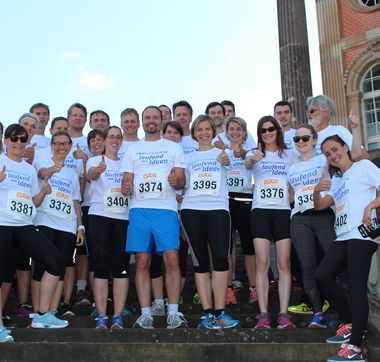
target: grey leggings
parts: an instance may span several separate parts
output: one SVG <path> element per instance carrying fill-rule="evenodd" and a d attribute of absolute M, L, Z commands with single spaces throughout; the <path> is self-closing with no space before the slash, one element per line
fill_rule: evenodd
<path fill-rule="evenodd" d="M 304 289 L 309 298 L 315 312 L 320 312 L 322 307 L 321 295 L 315 278 L 315 274 L 318 264 L 316 249 L 318 243 L 325 254 L 329 247 L 335 239 L 334 222 L 334 214 L 332 211 L 327 213 L 320 213 L 296 214 L 292 217 L 291 224 L 291 234 L 292 242 L 296 250 L 302 271 L 303 283 Z"/>

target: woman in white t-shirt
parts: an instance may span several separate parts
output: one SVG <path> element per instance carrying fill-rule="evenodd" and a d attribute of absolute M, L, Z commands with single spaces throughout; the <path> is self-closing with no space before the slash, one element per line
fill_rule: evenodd
<path fill-rule="evenodd" d="M 193 260 L 196 286 L 199 293 L 204 313 L 197 328 L 204 329 L 232 328 L 240 323 L 225 312 L 225 303 L 227 289 L 229 246 L 230 248 L 230 218 L 228 206 L 228 190 L 226 180 L 226 167 L 231 163 L 225 151 L 213 147 L 212 140 L 216 133 L 214 124 L 209 116 L 200 115 L 193 121 L 191 128 L 191 135 L 198 143 L 198 148 L 186 156 L 186 189 L 181 208 L 181 218 L 183 226 L 188 238 Z M 210 264 L 209 249 L 211 254 L 212 268 L 212 277 L 210 280 Z"/>
<path fill-rule="evenodd" d="M 82 219 L 80 205 L 81 198 L 80 193 L 79 176 L 72 168 L 64 167 L 65 159 L 72 146 L 72 141 L 70 135 L 66 132 L 58 131 L 52 136 L 51 140 L 52 158 L 40 159 L 33 164 L 41 181 L 47 178 L 52 190 L 38 209 L 34 219 L 34 223 L 57 248 L 60 252 L 66 268 L 72 258 L 75 244 L 78 246 L 84 244 L 84 234 L 85 230 L 82 224 Z M 44 266 L 40 263 L 36 262 L 34 271 L 35 279 L 32 284 L 33 305 L 38 305 L 38 300 L 36 300 L 40 286 L 39 280 L 41 279 L 44 270 Z M 60 276 L 60 281 L 56 289 L 51 306 L 51 310 L 57 310 L 62 294 L 63 289 L 64 271 Z"/>
<path fill-rule="evenodd" d="M 376 215 L 376 208 L 380 206 L 380 196 L 375 197 L 380 187 L 380 169 L 369 160 L 352 161 L 348 145 L 337 135 L 326 138 L 320 146 L 334 172 L 332 179 L 322 178 L 320 182 L 314 189 L 314 206 L 318 211 L 335 205 L 335 226 L 336 238 L 321 262 L 316 272 L 316 278 L 323 293 L 332 304 L 340 316 L 342 324 L 338 329 L 335 336 L 327 338 L 327 342 L 342 344 L 338 356 L 347 358 L 347 360 L 364 361 L 361 346 L 369 311 L 367 293 L 367 284 L 372 257 L 378 248 L 380 237 L 369 233 L 379 229 L 379 222 Z M 350 293 L 350 304 L 341 286 L 337 282 L 336 277 L 347 268 L 348 273 L 348 286 Z M 339 357 L 335 356 L 331 360 L 337 361 Z M 325 196 L 321 196 L 321 192 L 327 192 Z"/>
<path fill-rule="evenodd" d="M 288 183 L 288 176 L 289 168 L 296 158 L 292 151 L 286 149 L 281 128 L 275 119 L 271 116 L 264 116 L 258 122 L 257 129 L 258 149 L 247 154 L 246 159 L 246 168 L 252 168 L 255 187 L 252 206 L 251 225 L 256 257 L 257 268 L 256 273 L 256 288 L 260 311 L 255 328 L 270 328 L 270 316 L 268 312 L 268 294 L 269 290 L 268 275 L 271 242 L 275 242 L 277 267 L 279 272 L 279 284 L 280 312 L 277 319 L 278 329 L 295 328 L 287 312 L 290 295 L 291 280 L 290 261 L 291 244 L 290 231 L 290 209 Z"/>
<path fill-rule="evenodd" d="M 45 177 L 40 190 L 36 170 L 22 159 L 28 139 L 28 133 L 22 125 L 12 124 L 5 131 L 4 141 L 7 147 L 6 155 L 0 155 L 0 232 L 1 236 L 0 251 L 0 282 L 3 282 L 4 268 L 8 266 L 11 250 L 15 247 L 21 250 L 36 260 L 44 264 L 46 269 L 42 277 L 38 305 L 31 324 L 32 328 L 65 328 L 69 323 L 58 319 L 50 311 L 52 297 L 58 283 L 59 277 L 64 270 L 62 257 L 56 247 L 48 241 L 41 231 L 33 225 L 33 219 L 36 213 L 36 207 L 40 206 L 47 195 L 51 193 L 51 188 Z"/>
<path fill-rule="evenodd" d="M 314 316 L 308 326 L 310 328 L 326 328 L 327 324 L 322 309 L 322 304 L 321 295 L 315 279 L 315 271 L 318 265 L 317 247 L 319 247 L 323 253 L 326 253 L 329 247 L 335 238 L 334 223 L 335 217 L 332 209 L 318 210 L 314 210 L 313 195 L 314 187 L 318 184 L 321 179 L 322 175 L 328 175 L 328 164 L 325 155 L 315 155 L 315 147 L 318 137 L 317 133 L 312 126 L 306 124 L 298 127 L 293 138 L 296 149 L 300 156 L 299 161 L 292 164 L 289 173 L 289 183 L 293 191 L 291 194 L 294 201 L 294 207 L 291 213 L 291 229 L 292 241 L 297 253 L 302 273 L 304 290 L 308 297 L 314 312 Z M 288 307 L 291 310 L 297 307 Z"/>
<path fill-rule="evenodd" d="M 122 142 L 122 132 L 120 128 L 115 126 L 110 126 L 104 131 L 105 151 L 103 155 L 90 158 L 87 162 L 87 176 L 91 181 L 91 190 L 92 194 L 89 212 L 89 231 L 93 244 L 93 261 L 94 273 L 93 292 L 98 316 L 96 320 L 96 329 L 107 329 L 107 314 L 108 282 L 110 276 L 112 276 L 113 284 L 113 295 L 114 313 L 111 328 L 116 329 L 124 328 L 122 313 L 127 299 L 128 285 L 129 256 L 125 251 L 128 224 L 129 198 L 121 194 L 121 185 L 123 174 L 120 170 L 122 160 L 117 155 Z"/>

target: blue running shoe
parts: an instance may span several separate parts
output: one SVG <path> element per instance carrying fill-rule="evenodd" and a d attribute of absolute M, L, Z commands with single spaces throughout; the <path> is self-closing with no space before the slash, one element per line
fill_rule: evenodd
<path fill-rule="evenodd" d="M 31 326 L 33 328 L 50 328 L 55 329 L 64 328 L 68 326 L 69 322 L 65 320 L 58 319 L 53 313 L 49 312 L 46 313 L 40 316 L 38 313 L 35 313 L 32 321 Z"/>
<path fill-rule="evenodd" d="M 128 307 L 124 307 L 122 312 L 122 316 L 125 317 L 132 317 L 133 315 L 131 311 L 126 308 Z"/>
<path fill-rule="evenodd" d="M 236 327 L 239 323 L 239 321 L 234 319 L 224 311 L 219 315 L 219 316 L 214 319 L 214 323 L 213 324 L 212 329 L 223 329 L 232 328 Z"/>
<path fill-rule="evenodd" d="M 327 323 L 324 314 L 321 312 L 317 312 L 319 313 L 315 313 L 313 318 L 310 322 L 308 326 L 308 328 L 313 329 L 320 329 L 327 328 Z"/>
<path fill-rule="evenodd" d="M 200 329 L 212 329 L 214 319 L 214 315 L 210 313 L 203 313 L 200 319 L 200 323 L 199 323 L 197 328 Z"/>
<path fill-rule="evenodd" d="M 102 316 L 97 316 L 99 317 L 95 318 L 96 324 L 95 329 L 107 329 L 108 316 L 104 315 Z"/>
<path fill-rule="evenodd" d="M 6 331 L 5 329 L 1 329 L 0 332 L 0 343 L 7 343 L 14 342 L 14 340 L 12 336 L 7 332 Z"/>
<path fill-rule="evenodd" d="M 119 315 L 114 315 L 112 321 L 111 329 L 124 329 L 124 325 L 122 317 Z"/>
<path fill-rule="evenodd" d="M 352 332 L 352 326 L 347 324 L 343 324 L 339 326 L 336 332 L 336 335 L 328 338 L 326 340 L 327 343 L 339 343 L 339 344 L 348 342 L 350 339 Z"/>
<path fill-rule="evenodd" d="M 338 351 L 337 355 L 332 356 L 327 359 L 327 362 L 345 362 L 358 361 L 365 362 L 365 357 L 362 353 L 361 349 L 357 347 L 347 343 L 345 343 L 341 345 L 341 349 Z"/>

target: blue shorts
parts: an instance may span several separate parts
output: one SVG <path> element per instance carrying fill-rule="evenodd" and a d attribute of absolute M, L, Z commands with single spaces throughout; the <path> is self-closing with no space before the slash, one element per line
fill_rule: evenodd
<path fill-rule="evenodd" d="M 142 252 L 151 254 L 154 244 L 156 249 L 156 254 L 161 254 L 167 250 L 179 250 L 179 241 L 180 227 L 177 212 L 172 210 L 141 208 L 132 208 L 129 213 L 129 223 L 127 235 L 126 252 L 131 253 Z"/>

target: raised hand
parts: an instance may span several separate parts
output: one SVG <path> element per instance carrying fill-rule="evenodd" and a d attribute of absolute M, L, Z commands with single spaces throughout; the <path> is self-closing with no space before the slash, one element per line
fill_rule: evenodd
<path fill-rule="evenodd" d="M 0 182 L 4 181 L 6 177 L 6 167 L 5 164 L 0 172 Z"/>
<path fill-rule="evenodd" d="M 350 125 L 352 129 L 359 127 L 359 118 L 354 114 L 352 110 L 351 110 L 348 117 L 348 122 Z"/>
<path fill-rule="evenodd" d="M 102 158 L 100 162 L 96 167 L 96 171 L 101 174 L 102 173 L 106 170 L 107 166 L 105 161 L 105 157 L 106 156 L 102 155 Z"/>
<path fill-rule="evenodd" d="M 217 135 L 218 139 L 218 140 L 213 143 L 214 147 L 221 149 L 222 149 L 222 150 L 227 148 L 227 146 L 223 141 L 220 136 L 219 134 L 218 136 Z"/>
<path fill-rule="evenodd" d="M 43 192 L 46 196 L 46 194 L 50 194 L 52 191 L 51 186 L 48 181 L 48 177 L 46 176 L 42 182 L 41 187 L 41 192 Z"/>
<path fill-rule="evenodd" d="M 254 153 L 252 157 L 252 159 L 256 162 L 258 162 L 264 158 L 264 153 L 262 151 L 262 146 L 260 142 L 258 145 L 258 149 L 254 151 Z"/>
<path fill-rule="evenodd" d="M 231 149 L 233 150 L 233 154 L 235 158 L 240 158 L 244 159 L 246 155 L 246 151 L 243 148 L 243 142 L 238 143 L 240 144 L 236 144 L 238 145 L 231 144 Z"/>
<path fill-rule="evenodd" d="M 218 155 L 217 160 L 224 166 L 228 166 L 230 165 L 230 161 L 229 157 L 225 151 L 225 149 L 222 149 L 221 153 Z"/>
<path fill-rule="evenodd" d="M 88 159 L 88 155 L 83 151 L 78 143 L 77 144 L 76 146 L 77 148 L 78 149 L 73 152 L 73 157 L 76 159 L 82 159 L 85 163 Z"/>
<path fill-rule="evenodd" d="M 29 164 L 32 164 L 34 159 L 35 153 L 35 149 L 36 143 L 35 143 L 31 145 L 31 147 L 26 148 L 25 151 L 24 157 L 26 157 Z"/>
<path fill-rule="evenodd" d="M 323 169 L 320 182 L 315 186 L 314 191 L 320 192 L 329 190 L 331 186 L 331 181 L 327 175 L 326 171 L 324 170 Z"/>
<path fill-rule="evenodd" d="M 60 172 L 63 167 L 64 167 L 64 163 L 65 157 L 63 155 L 59 154 L 58 154 L 55 161 L 53 168 L 53 172 L 56 173 Z"/>
<path fill-rule="evenodd" d="M 177 179 L 176 175 L 174 171 L 174 168 L 172 168 L 168 176 L 168 181 L 169 185 L 173 188 L 176 188 L 177 186 Z"/>

